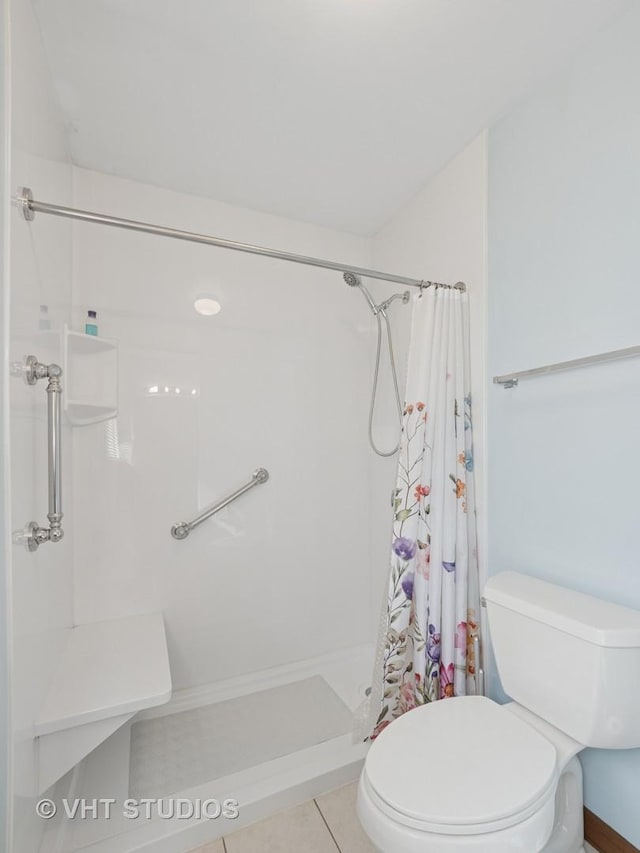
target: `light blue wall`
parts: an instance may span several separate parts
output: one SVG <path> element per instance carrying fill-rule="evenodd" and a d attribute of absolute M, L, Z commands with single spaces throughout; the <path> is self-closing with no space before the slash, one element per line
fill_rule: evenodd
<path fill-rule="evenodd" d="M 489 141 L 489 374 L 493 375 L 640 344 L 640 4 L 635 4 L 561 73 L 516 108 L 490 131 Z M 524 382 L 511 392 L 492 385 L 489 396 L 489 573 L 515 569 L 640 609 L 640 362 L 639 358 Z M 584 754 L 585 804 L 636 846 L 640 846 L 640 750 L 620 752 L 590 750 Z M 640 669 L 628 676 L 640 680 Z"/>

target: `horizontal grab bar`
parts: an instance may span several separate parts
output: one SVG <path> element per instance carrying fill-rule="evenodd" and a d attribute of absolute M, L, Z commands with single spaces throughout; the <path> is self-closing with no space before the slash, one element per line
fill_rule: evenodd
<path fill-rule="evenodd" d="M 210 506 L 190 522 L 180 522 L 172 526 L 171 531 L 173 538 L 180 540 L 185 539 L 193 529 L 219 511 L 234 501 L 243 494 L 255 486 L 267 482 L 269 478 L 269 472 L 263 468 L 259 468 L 253 474 L 250 482 L 241 487 L 226 498 Z"/>

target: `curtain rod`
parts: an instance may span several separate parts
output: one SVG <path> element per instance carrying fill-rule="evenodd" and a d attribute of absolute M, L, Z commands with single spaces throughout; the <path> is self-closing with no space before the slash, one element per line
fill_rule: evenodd
<path fill-rule="evenodd" d="M 24 218 L 29 221 L 33 220 L 37 212 L 140 232 L 229 249 L 332 270 L 395 283 L 410 287 L 415 287 L 421 290 L 430 287 L 441 287 L 466 291 L 466 286 L 462 281 L 452 285 L 438 282 L 415 279 L 365 268 L 267 248 L 211 236 L 133 220 L 126 219 L 39 201 L 35 199 L 31 190 L 25 186 L 20 192 L 17 199 L 21 206 Z"/>

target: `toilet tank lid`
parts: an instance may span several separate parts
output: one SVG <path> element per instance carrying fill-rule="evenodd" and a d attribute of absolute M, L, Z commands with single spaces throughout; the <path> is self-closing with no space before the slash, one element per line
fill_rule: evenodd
<path fill-rule="evenodd" d="M 498 574 L 489 579 L 484 588 L 484 597 L 487 601 L 518 613 L 599 646 L 617 648 L 640 647 L 640 611 L 609 602 L 526 575 L 511 571 Z"/>

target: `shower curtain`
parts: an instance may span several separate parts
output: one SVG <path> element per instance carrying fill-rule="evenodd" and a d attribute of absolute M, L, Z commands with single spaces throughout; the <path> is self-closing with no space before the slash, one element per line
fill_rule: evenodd
<path fill-rule="evenodd" d="M 457 289 L 430 288 L 414 298 L 402 438 L 398 459 L 396 486 L 393 493 L 393 528 L 387 598 L 383 607 L 373 683 L 360 730 L 363 735 L 374 738 L 399 715 L 428 702 L 474 692 L 476 667 L 474 641 L 478 633 L 479 599 L 473 478 L 473 454 L 470 387 L 468 296 Z"/>

